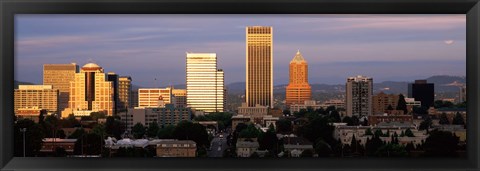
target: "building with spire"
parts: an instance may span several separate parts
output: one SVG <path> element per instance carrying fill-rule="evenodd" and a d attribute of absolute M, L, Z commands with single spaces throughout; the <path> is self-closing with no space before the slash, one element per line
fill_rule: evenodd
<path fill-rule="evenodd" d="M 88 63 L 81 68 L 80 73 L 76 73 L 74 81 L 70 81 L 70 98 L 68 108 L 62 112 L 62 117 L 68 117 L 69 114 L 73 114 L 76 116 L 84 116 L 88 115 L 92 112 L 102 112 L 110 116 L 115 112 L 114 99 L 114 89 L 112 81 L 107 81 L 107 78 L 102 67 L 94 63 Z"/>
<path fill-rule="evenodd" d="M 286 106 L 288 107 L 293 104 L 304 104 L 304 102 L 311 99 L 311 87 L 308 82 L 308 63 L 303 57 L 299 49 L 294 57 L 290 62 L 289 71 L 289 84 L 286 88 Z"/>

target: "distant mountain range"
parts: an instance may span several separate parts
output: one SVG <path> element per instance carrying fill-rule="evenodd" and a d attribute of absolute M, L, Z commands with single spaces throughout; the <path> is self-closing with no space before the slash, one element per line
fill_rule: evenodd
<path fill-rule="evenodd" d="M 426 78 L 428 83 L 434 83 L 436 93 L 437 92 L 458 92 L 459 90 L 458 86 L 466 84 L 466 76 L 457 76 L 439 75 Z M 373 88 L 375 93 L 382 91 L 386 93 L 396 93 L 394 94 L 402 93 L 406 94 L 408 90 L 408 86 L 409 82 L 383 81 L 385 82 L 375 83 Z M 311 84 L 312 92 L 316 93 L 327 92 L 345 92 L 345 84 Z M 228 93 L 232 95 L 237 94 L 244 94 L 245 90 L 245 82 L 237 82 L 226 85 Z M 280 85 L 275 85 L 274 90 L 275 94 L 280 93 L 284 95 L 287 84 L 282 84 Z M 33 83 L 27 82 L 15 81 L 14 85 L 17 89 L 19 84 L 33 85 Z M 176 85 L 173 85 L 175 88 L 182 89 L 186 88 L 185 84 L 180 84 Z M 133 84 L 131 88 L 135 91 L 142 87 L 138 85 Z"/>

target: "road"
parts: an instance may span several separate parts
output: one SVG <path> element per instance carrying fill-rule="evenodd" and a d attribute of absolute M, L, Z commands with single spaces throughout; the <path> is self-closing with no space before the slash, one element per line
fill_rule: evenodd
<path fill-rule="evenodd" d="M 223 157 L 223 154 L 224 152 L 228 147 L 226 138 L 228 134 L 222 132 L 223 138 L 219 138 L 219 137 L 217 134 L 211 142 L 210 150 L 207 151 L 207 156 L 210 157 Z"/>

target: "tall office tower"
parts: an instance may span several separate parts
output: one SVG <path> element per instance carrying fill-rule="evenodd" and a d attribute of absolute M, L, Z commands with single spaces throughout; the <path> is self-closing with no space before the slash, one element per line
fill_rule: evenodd
<path fill-rule="evenodd" d="M 172 92 L 173 95 L 175 100 L 175 108 L 186 108 L 187 106 L 186 96 L 187 92 L 186 94 L 186 89 L 173 89 Z"/>
<path fill-rule="evenodd" d="M 392 110 L 396 110 L 397 104 L 398 106 L 399 95 L 395 94 L 386 94 L 383 92 L 381 92 L 376 95 L 373 96 L 373 114 L 384 114 L 387 109 L 388 111 L 389 106 L 392 107 Z"/>
<path fill-rule="evenodd" d="M 289 78 L 289 84 L 286 88 L 286 106 L 288 107 L 292 104 L 304 104 L 304 102 L 311 99 L 311 87 L 308 82 L 308 64 L 299 51 L 298 50 L 296 54 L 290 63 Z"/>
<path fill-rule="evenodd" d="M 58 112 L 58 108 L 59 90 L 57 89 L 53 89 L 51 85 L 19 85 L 19 88 L 14 90 L 14 109 L 15 113 L 22 109 L 46 109 L 49 114 Z"/>
<path fill-rule="evenodd" d="M 434 103 L 434 84 L 432 83 L 427 83 L 427 80 L 415 80 L 415 82 L 408 85 L 408 97 L 413 98 L 418 101 L 421 101 L 421 105 L 428 108 L 433 107 Z"/>
<path fill-rule="evenodd" d="M 114 110 L 114 90 L 113 83 L 106 80 L 106 77 L 103 68 L 94 63 L 88 63 L 82 67 L 80 73 L 75 74 L 75 80 L 71 82 L 71 92 L 70 96 L 69 107 L 72 111 L 70 112 L 75 113 L 74 111 L 82 111 L 103 112 L 108 115 L 112 115 L 115 111 Z M 67 117 L 69 113 L 66 113 L 61 115 L 63 117 Z"/>
<path fill-rule="evenodd" d="M 225 96 L 224 95 L 224 74 L 223 70 L 217 69 L 217 58 L 216 53 L 186 53 L 186 80 L 187 102 L 187 106 L 198 111 L 203 111 L 207 113 L 214 112 L 223 112 L 225 104 L 224 103 Z"/>
<path fill-rule="evenodd" d="M 255 107 L 257 104 L 262 106 L 266 106 L 273 108 L 273 27 L 257 26 L 252 26 L 250 27 L 246 27 L 246 103 L 248 107 Z"/>
<path fill-rule="evenodd" d="M 69 96 L 70 92 L 70 82 L 75 80 L 75 74 L 79 72 L 79 66 L 74 63 L 69 64 L 43 64 L 43 85 L 52 85 L 53 90 L 58 88 L 59 92 L 58 111 L 62 111 L 68 107 Z"/>
<path fill-rule="evenodd" d="M 166 88 L 140 88 L 138 91 L 138 107 L 158 107 L 158 102 L 160 98 L 162 99 L 164 104 L 171 104 L 172 102 L 172 90 L 171 86 Z"/>
<path fill-rule="evenodd" d="M 115 115 L 117 111 L 120 106 L 119 99 L 119 76 L 113 72 L 108 72 L 107 77 L 107 81 L 108 81 L 112 82 L 113 89 L 114 93 L 113 92 L 114 106 L 114 113 Z"/>
<path fill-rule="evenodd" d="M 373 79 L 369 77 L 361 76 L 363 75 L 359 75 L 355 77 L 351 77 L 347 78 L 346 89 L 346 104 L 347 116 L 357 116 L 358 118 L 365 117 L 372 114 L 372 105 L 373 83 Z"/>
<path fill-rule="evenodd" d="M 131 96 L 132 92 L 132 88 L 131 84 L 132 80 L 130 76 L 120 76 L 119 79 L 118 93 L 119 105 L 118 110 L 121 111 L 125 110 L 126 107 L 134 107 L 130 104 L 131 102 L 132 97 Z"/>
<path fill-rule="evenodd" d="M 130 105 L 128 106 L 134 107 L 138 107 L 139 105 L 138 99 L 139 101 L 138 94 L 138 88 L 137 90 L 133 90 L 132 88 L 132 91 L 130 95 L 131 97 Z"/>

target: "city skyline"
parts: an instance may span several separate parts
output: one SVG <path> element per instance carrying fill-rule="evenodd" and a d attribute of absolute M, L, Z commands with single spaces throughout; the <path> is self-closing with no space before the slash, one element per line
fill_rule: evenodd
<path fill-rule="evenodd" d="M 401 81 L 425 78 L 432 75 L 455 75 L 464 76 L 466 66 L 465 59 L 465 15 L 282 15 L 276 16 L 266 15 L 232 15 L 223 16 L 209 15 L 69 15 L 19 15 L 16 19 L 16 80 L 41 84 L 41 68 L 44 63 L 66 63 L 75 62 L 81 66 L 92 60 L 105 68 L 106 72 L 112 71 L 120 75 L 128 75 L 133 77 L 132 84 L 147 87 L 155 87 L 171 84 L 185 84 L 185 52 L 199 51 L 217 53 L 220 57 L 217 65 L 225 70 L 225 84 L 245 81 L 245 27 L 251 25 L 266 25 L 274 27 L 274 85 L 288 83 L 288 62 L 298 49 L 309 58 L 310 74 L 309 79 L 311 83 L 342 84 L 347 77 L 354 75 L 367 75 L 379 82 L 389 80 L 394 77 Z M 103 23 L 91 28 L 88 23 Z"/>

